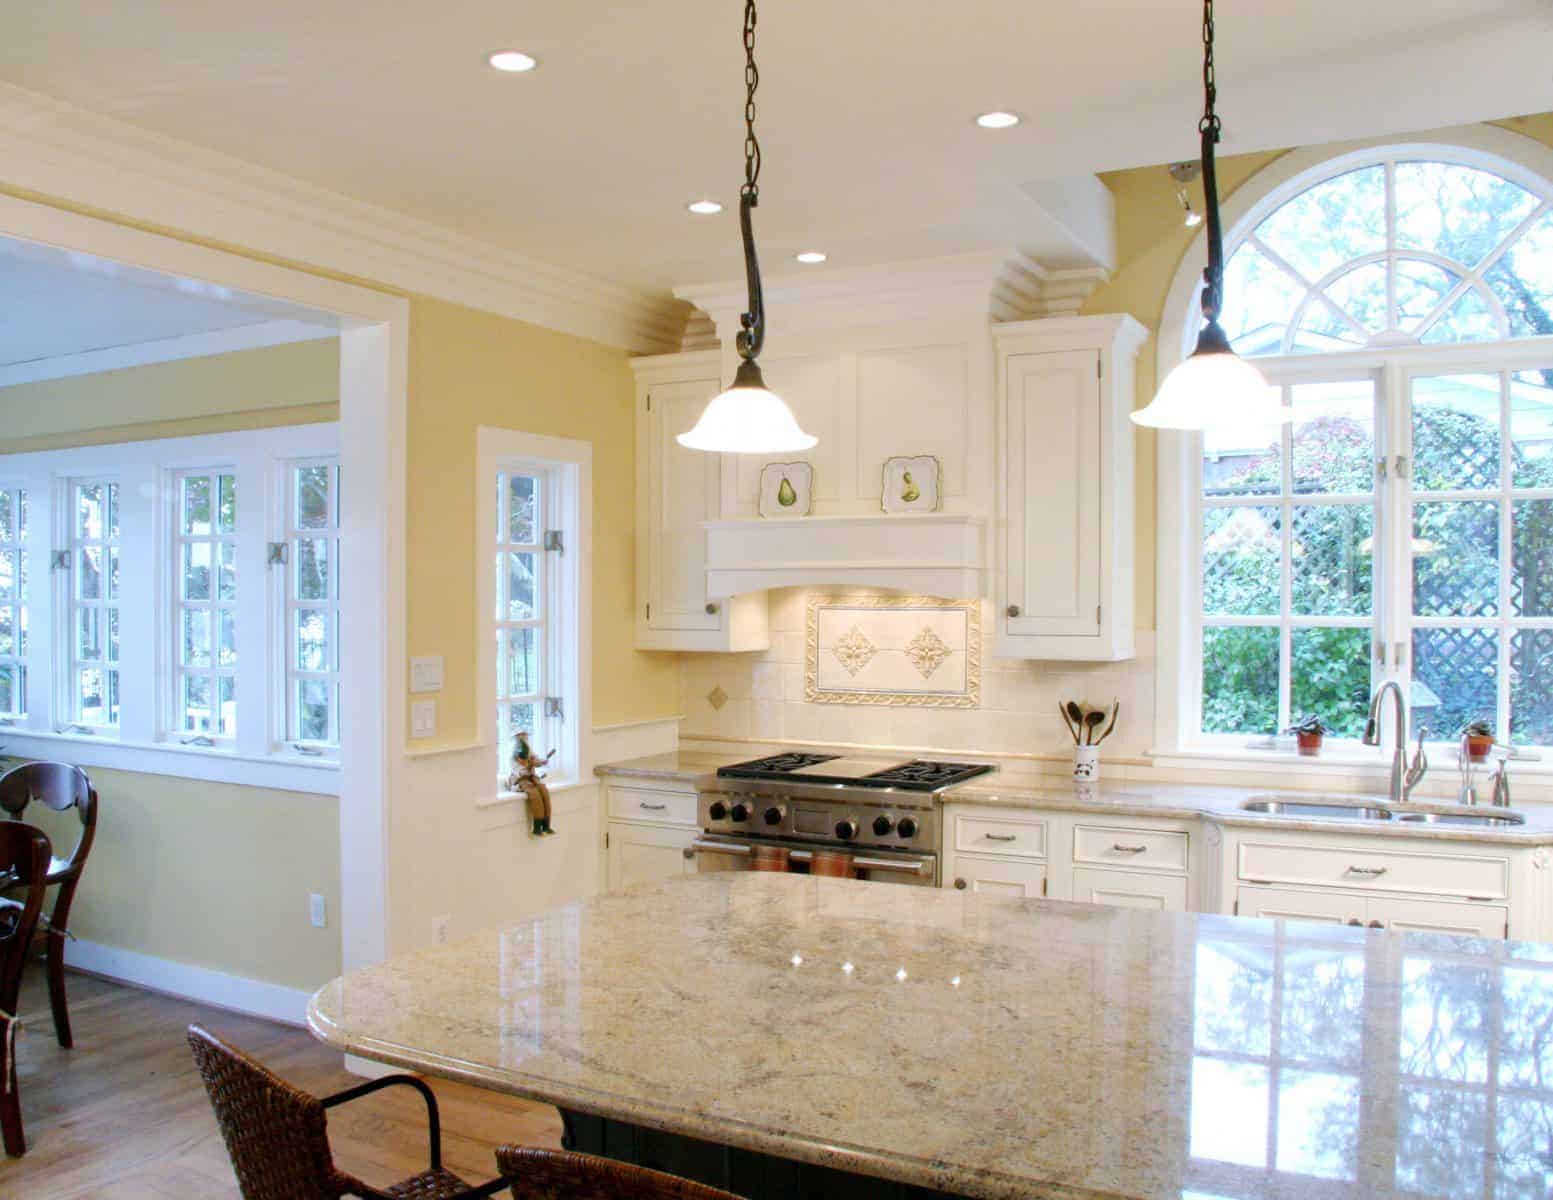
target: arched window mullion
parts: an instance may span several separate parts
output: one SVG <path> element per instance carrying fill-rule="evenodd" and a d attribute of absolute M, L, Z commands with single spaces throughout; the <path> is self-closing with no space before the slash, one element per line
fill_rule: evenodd
<path fill-rule="evenodd" d="M 1242 245 L 1250 243 L 1278 268 L 1305 287 L 1306 295 L 1295 308 L 1295 316 L 1286 329 L 1283 344 L 1287 353 L 1291 329 L 1296 329 L 1312 298 L 1319 299 L 1336 315 L 1367 340 L 1370 334 L 1344 309 L 1326 297 L 1325 290 L 1334 280 L 1351 269 L 1372 260 L 1369 256 L 1344 263 L 1313 284 L 1300 272 L 1253 234 L 1248 234 Z"/>
<path fill-rule="evenodd" d="M 1385 268 L 1386 308 L 1384 331 L 1399 329 L 1397 305 L 1397 222 L 1396 199 L 1396 159 L 1389 156 L 1384 163 L 1384 192 L 1385 244 L 1386 264 Z"/>
<path fill-rule="evenodd" d="M 1540 218 L 1547 214 L 1553 207 L 1553 203 L 1543 201 L 1507 235 L 1471 272 L 1472 277 L 1477 281 L 1486 283 L 1485 275 L 1496 266 L 1517 241 L 1524 237 Z"/>

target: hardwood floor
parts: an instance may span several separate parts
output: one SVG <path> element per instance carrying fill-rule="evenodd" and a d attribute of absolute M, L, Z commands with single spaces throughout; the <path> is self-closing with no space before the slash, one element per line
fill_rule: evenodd
<path fill-rule="evenodd" d="M 318 1095 L 360 1082 L 341 1068 L 339 1056 L 303 1031 L 71 973 L 68 982 L 75 1049 L 62 1051 L 54 1040 L 42 970 L 36 970 L 24 982 L 20 1006 L 26 1032 L 18 1039 L 19 1072 L 28 1152 L 22 1159 L 0 1158 L 0 1196 L 44 1200 L 113 1196 L 114 1200 L 237 1199 L 239 1195 L 213 1115 L 183 1036 L 187 1024 L 197 1021 L 247 1051 L 289 1081 Z M 470 1182 L 482 1182 L 495 1174 L 493 1150 L 502 1141 L 558 1147 L 562 1127 L 554 1109 L 462 1085 L 432 1081 L 443 1115 L 445 1163 Z M 380 1186 L 424 1168 L 425 1162 L 424 1105 L 407 1089 L 391 1089 L 330 1112 L 329 1129 L 336 1158 L 342 1167 Z"/>

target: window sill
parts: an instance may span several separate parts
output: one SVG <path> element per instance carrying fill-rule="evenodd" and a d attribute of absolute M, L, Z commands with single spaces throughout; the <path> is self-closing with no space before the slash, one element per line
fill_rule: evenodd
<path fill-rule="evenodd" d="M 479 809 L 487 809 L 525 802 L 524 793 L 504 790 L 499 790 L 494 796 L 477 799 L 474 806 Z M 583 788 L 594 786 L 594 780 L 568 779 L 553 781 L 548 778 L 544 781 L 552 799 Z"/>
<path fill-rule="evenodd" d="M 1212 769 L 1214 765 L 1227 772 L 1242 772 L 1248 767 L 1275 767 L 1281 770 L 1293 769 L 1302 774 L 1318 775 L 1375 773 L 1378 777 L 1390 774 L 1393 751 L 1356 746 L 1353 742 L 1325 748 L 1319 755 L 1309 756 L 1281 747 L 1255 750 L 1242 741 L 1231 745 L 1197 744 L 1174 748 L 1157 748 L 1147 751 L 1145 756 L 1157 768 Z M 1553 762 L 1545 758 L 1513 757 L 1510 781 L 1526 776 L 1553 778 Z M 1430 775 L 1456 771 L 1455 747 L 1447 744 L 1426 744 L 1426 753 L 1430 761 Z M 1407 752 L 1410 762 L 1414 751 L 1410 746 Z"/>
<path fill-rule="evenodd" d="M 102 768 L 296 792 L 339 795 L 339 760 L 295 754 L 249 755 L 219 748 L 187 746 L 158 742 L 128 742 L 115 737 L 0 727 L 0 751 L 11 757 L 31 759 L 61 758 L 84 768 Z"/>

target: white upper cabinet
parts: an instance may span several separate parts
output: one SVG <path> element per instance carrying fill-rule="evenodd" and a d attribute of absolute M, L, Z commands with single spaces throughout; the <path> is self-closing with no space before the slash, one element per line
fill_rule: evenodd
<path fill-rule="evenodd" d="M 738 597 L 726 601 L 709 598 L 706 586 L 706 531 L 702 523 L 719 516 L 722 456 L 682 448 L 675 438 L 693 426 L 707 403 L 720 389 L 716 353 L 682 355 L 637 361 L 636 644 L 641 649 L 723 651 L 759 650 L 769 647 L 764 594 Z"/>
<path fill-rule="evenodd" d="M 1133 362 L 1146 334 L 1143 327 L 1126 315 L 1042 320 L 993 327 L 997 361 L 999 505 L 995 554 L 996 656 L 1053 660 L 1119 660 L 1133 655 L 1134 530 L 1133 433 L 1129 416 L 1134 400 Z"/>

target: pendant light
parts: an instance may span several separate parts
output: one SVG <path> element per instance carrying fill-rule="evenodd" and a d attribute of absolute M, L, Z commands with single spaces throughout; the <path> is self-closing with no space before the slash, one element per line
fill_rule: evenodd
<path fill-rule="evenodd" d="M 1215 111 L 1214 38 L 1213 0 L 1204 0 L 1203 17 L 1205 112 L 1199 124 L 1208 258 L 1201 301 L 1204 323 L 1194 352 L 1168 374 L 1150 405 L 1130 416 L 1134 423 L 1147 427 L 1194 431 L 1280 424 L 1290 419 L 1293 412 L 1282 404 L 1282 396 L 1255 367 L 1235 354 L 1219 323 L 1223 281 L 1223 247 L 1214 151 L 1220 138 L 1221 124 Z"/>
<path fill-rule="evenodd" d="M 761 152 L 754 130 L 755 97 L 759 76 L 754 57 L 756 10 L 754 0 L 746 0 L 743 39 L 746 56 L 745 155 L 745 181 L 740 194 L 740 221 L 748 291 L 748 309 L 742 316 L 736 344 L 741 360 L 732 385 L 710 401 L 694 428 L 676 439 L 687 448 L 712 452 L 753 453 L 790 453 L 814 447 L 818 439 L 802 430 L 783 400 L 765 386 L 757 361 L 765 333 L 763 294 L 752 229 L 752 209 L 757 205 Z"/>

